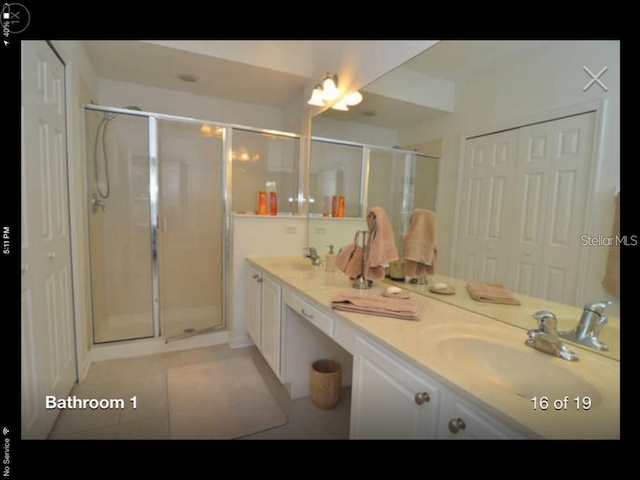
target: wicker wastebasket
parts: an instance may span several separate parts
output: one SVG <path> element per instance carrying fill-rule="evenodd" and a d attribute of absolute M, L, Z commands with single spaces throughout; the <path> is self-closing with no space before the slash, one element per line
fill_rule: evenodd
<path fill-rule="evenodd" d="M 340 398 L 340 392 L 342 380 L 342 367 L 340 363 L 336 361 L 328 359 L 323 359 L 313 362 L 311 370 L 311 398 L 314 404 L 320 409 L 327 410 L 336 406 Z"/>

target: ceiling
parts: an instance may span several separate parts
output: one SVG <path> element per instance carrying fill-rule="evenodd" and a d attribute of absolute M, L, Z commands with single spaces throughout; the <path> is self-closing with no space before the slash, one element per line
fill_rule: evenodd
<path fill-rule="evenodd" d="M 308 77 L 211 56 L 140 41 L 82 41 L 100 78 L 144 85 L 271 107 L 282 108 L 298 94 L 309 81 Z M 179 79 L 179 75 L 184 73 L 195 75 L 197 82 L 186 82 Z"/>
<path fill-rule="evenodd" d="M 297 96 L 301 94 L 311 77 L 291 71 L 302 71 L 293 67 L 286 71 L 272 69 L 185 50 L 181 50 L 149 42 L 116 40 L 118 41 L 82 41 L 100 78 L 144 85 L 271 107 L 284 108 Z M 411 59 L 400 67 L 454 82 L 502 59 L 521 53 L 525 50 L 539 47 L 548 42 L 534 41 L 443 41 Z M 362 103 L 345 112 L 333 110 L 326 111 L 323 116 L 389 128 L 394 128 L 423 121 L 441 115 L 442 111 L 368 92 L 364 86 Z M 187 83 L 178 77 L 185 73 L 195 76 L 197 81 Z"/>

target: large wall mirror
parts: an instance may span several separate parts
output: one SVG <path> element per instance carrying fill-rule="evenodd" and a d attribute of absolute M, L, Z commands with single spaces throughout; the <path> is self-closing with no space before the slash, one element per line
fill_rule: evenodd
<path fill-rule="evenodd" d="M 433 210 L 438 214 L 437 237 L 439 256 L 436 273 L 458 283 L 460 292 L 468 280 L 493 281 L 501 283 L 518 296 L 527 299 L 521 307 L 507 306 L 493 307 L 463 298 L 462 294 L 438 298 L 526 329 L 536 327 L 531 315 L 536 307 L 557 312 L 560 331 L 575 327 L 586 302 L 609 301 L 609 321 L 599 337 L 612 347 L 607 356 L 619 358 L 619 291 L 603 287 L 606 274 L 616 275 L 612 242 L 620 180 L 620 41 L 537 41 L 442 41 L 362 89 L 363 102 L 347 111 L 326 110 L 312 119 L 312 136 L 419 152 L 438 159 L 432 186 L 415 176 L 415 192 L 434 192 Z M 349 231 L 344 223 L 325 221 L 320 226 L 310 217 L 308 238 L 342 247 L 353 235 L 333 233 L 333 227 Z M 369 178 L 373 179 L 405 168 L 404 163 L 369 163 Z M 403 229 L 407 221 L 393 214 L 394 228 Z M 418 293 L 435 296 L 422 286 L 405 285 Z"/>

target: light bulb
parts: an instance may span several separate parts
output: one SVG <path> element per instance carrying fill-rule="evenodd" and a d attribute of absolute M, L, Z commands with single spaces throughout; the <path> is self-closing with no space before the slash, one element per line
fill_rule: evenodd
<path fill-rule="evenodd" d="M 347 105 L 344 99 L 342 99 L 331 107 L 333 109 L 343 111 L 347 111 L 349 110 Z"/>
<path fill-rule="evenodd" d="M 358 90 L 347 95 L 344 99 L 344 101 L 347 105 L 352 106 L 359 104 L 362 101 L 363 97 L 362 95 Z"/>
<path fill-rule="evenodd" d="M 324 106 L 323 95 L 323 91 L 319 84 L 313 90 L 312 95 L 309 101 L 308 100 L 308 104 L 321 107 Z"/>
<path fill-rule="evenodd" d="M 340 93 L 333 78 L 329 75 L 323 80 L 322 86 L 323 90 L 322 96 L 324 100 L 329 101 L 335 100 L 339 95 Z"/>

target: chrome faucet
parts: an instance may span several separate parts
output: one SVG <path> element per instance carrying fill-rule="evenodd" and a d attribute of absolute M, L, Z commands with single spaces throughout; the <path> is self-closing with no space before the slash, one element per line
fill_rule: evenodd
<path fill-rule="evenodd" d="M 568 332 L 561 332 L 559 335 L 563 338 L 600 351 L 609 351 L 609 346 L 599 340 L 600 329 L 607 323 L 608 319 L 604 314 L 605 307 L 613 302 L 607 301 L 599 301 L 586 304 L 577 326 L 572 330 Z"/>
<path fill-rule="evenodd" d="M 304 258 L 309 258 L 314 266 L 319 266 L 323 264 L 323 263 L 316 250 L 314 247 L 305 247 L 305 250 L 308 250 L 303 255 Z"/>
<path fill-rule="evenodd" d="M 579 358 L 577 354 L 571 351 L 561 342 L 556 328 L 557 324 L 557 318 L 552 312 L 546 311 L 538 311 L 532 317 L 538 321 L 538 329 L 532 329 L 527 331 L 528 337 L 525 344 L 535 349 L 564 359 L 570 361 L 577 361 Z"/>

